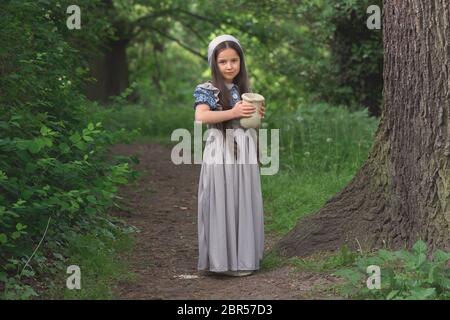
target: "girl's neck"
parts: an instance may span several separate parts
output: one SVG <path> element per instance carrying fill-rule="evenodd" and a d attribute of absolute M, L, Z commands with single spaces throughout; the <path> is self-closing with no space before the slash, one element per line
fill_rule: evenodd
<path fill-rule="evenodd" d="M 233 87 L 233 83 L 225 83 L 228 89 L 231 89 Z"/>

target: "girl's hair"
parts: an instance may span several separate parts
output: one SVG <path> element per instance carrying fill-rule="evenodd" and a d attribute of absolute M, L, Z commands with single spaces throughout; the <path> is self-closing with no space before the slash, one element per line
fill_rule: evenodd
<path fill-rule="evenodd" d="M 223 107 L 223 110 L 231 109 L 234 106 L 230 106 L 229 103 L 231 97 L 228 89 L 217 65 L 217 57 L 220 52 L 225 49 L 228 48 L 234 49 L 238 54 L 240 58 L 240 71 L 233 81 L 237 85 L 239 89 L 239 93 L 242 94 L 250 91 L 250 86 L 247 72 L 244 59 L 243 53 L 239 45 L 232 41 L 226 41 L 219 44 L 214 50 L 212 56 L 213 57 L 211 65 L 212 83 L 214 86 L 220 90 L 219 97 L 220 103 Z"/>

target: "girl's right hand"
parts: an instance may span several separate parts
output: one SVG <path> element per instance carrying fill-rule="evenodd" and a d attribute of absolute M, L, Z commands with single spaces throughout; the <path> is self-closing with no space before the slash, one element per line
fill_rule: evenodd
<path fill-rule="evenodd" d="M 240 100 L 235 105 L 231 110 L 232 110 L 235 118 L 239 118 L 243 117 L 247 118 L 252 116 L 251 115 L 256 111 L 256 109 L 251 103 Z"/>

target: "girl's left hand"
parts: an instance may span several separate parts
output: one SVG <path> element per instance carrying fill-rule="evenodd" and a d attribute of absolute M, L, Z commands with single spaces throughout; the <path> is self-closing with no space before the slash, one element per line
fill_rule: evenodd
<path fill-rule="evenodd" d="M 264 118 L 265 110 L 265 102 L 263 102 L 262 105 L 259 110 L 259 115 L 260 113 L 261 118 Z"/>

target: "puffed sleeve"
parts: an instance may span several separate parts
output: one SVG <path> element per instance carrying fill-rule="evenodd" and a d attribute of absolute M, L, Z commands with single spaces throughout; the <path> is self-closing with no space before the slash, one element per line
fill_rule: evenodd
<path fill-rule="evenodd" d="M 213 110 L 217 109 L 217 105 L 215 96 L 213 91 L 202 87 L 201 86 L 197 86 L 193 94 L 195 100 L 193 108 L 195 109 L 197 105 L 201 104 L 205 104 L 209 105 L 210 109 Z"/>

